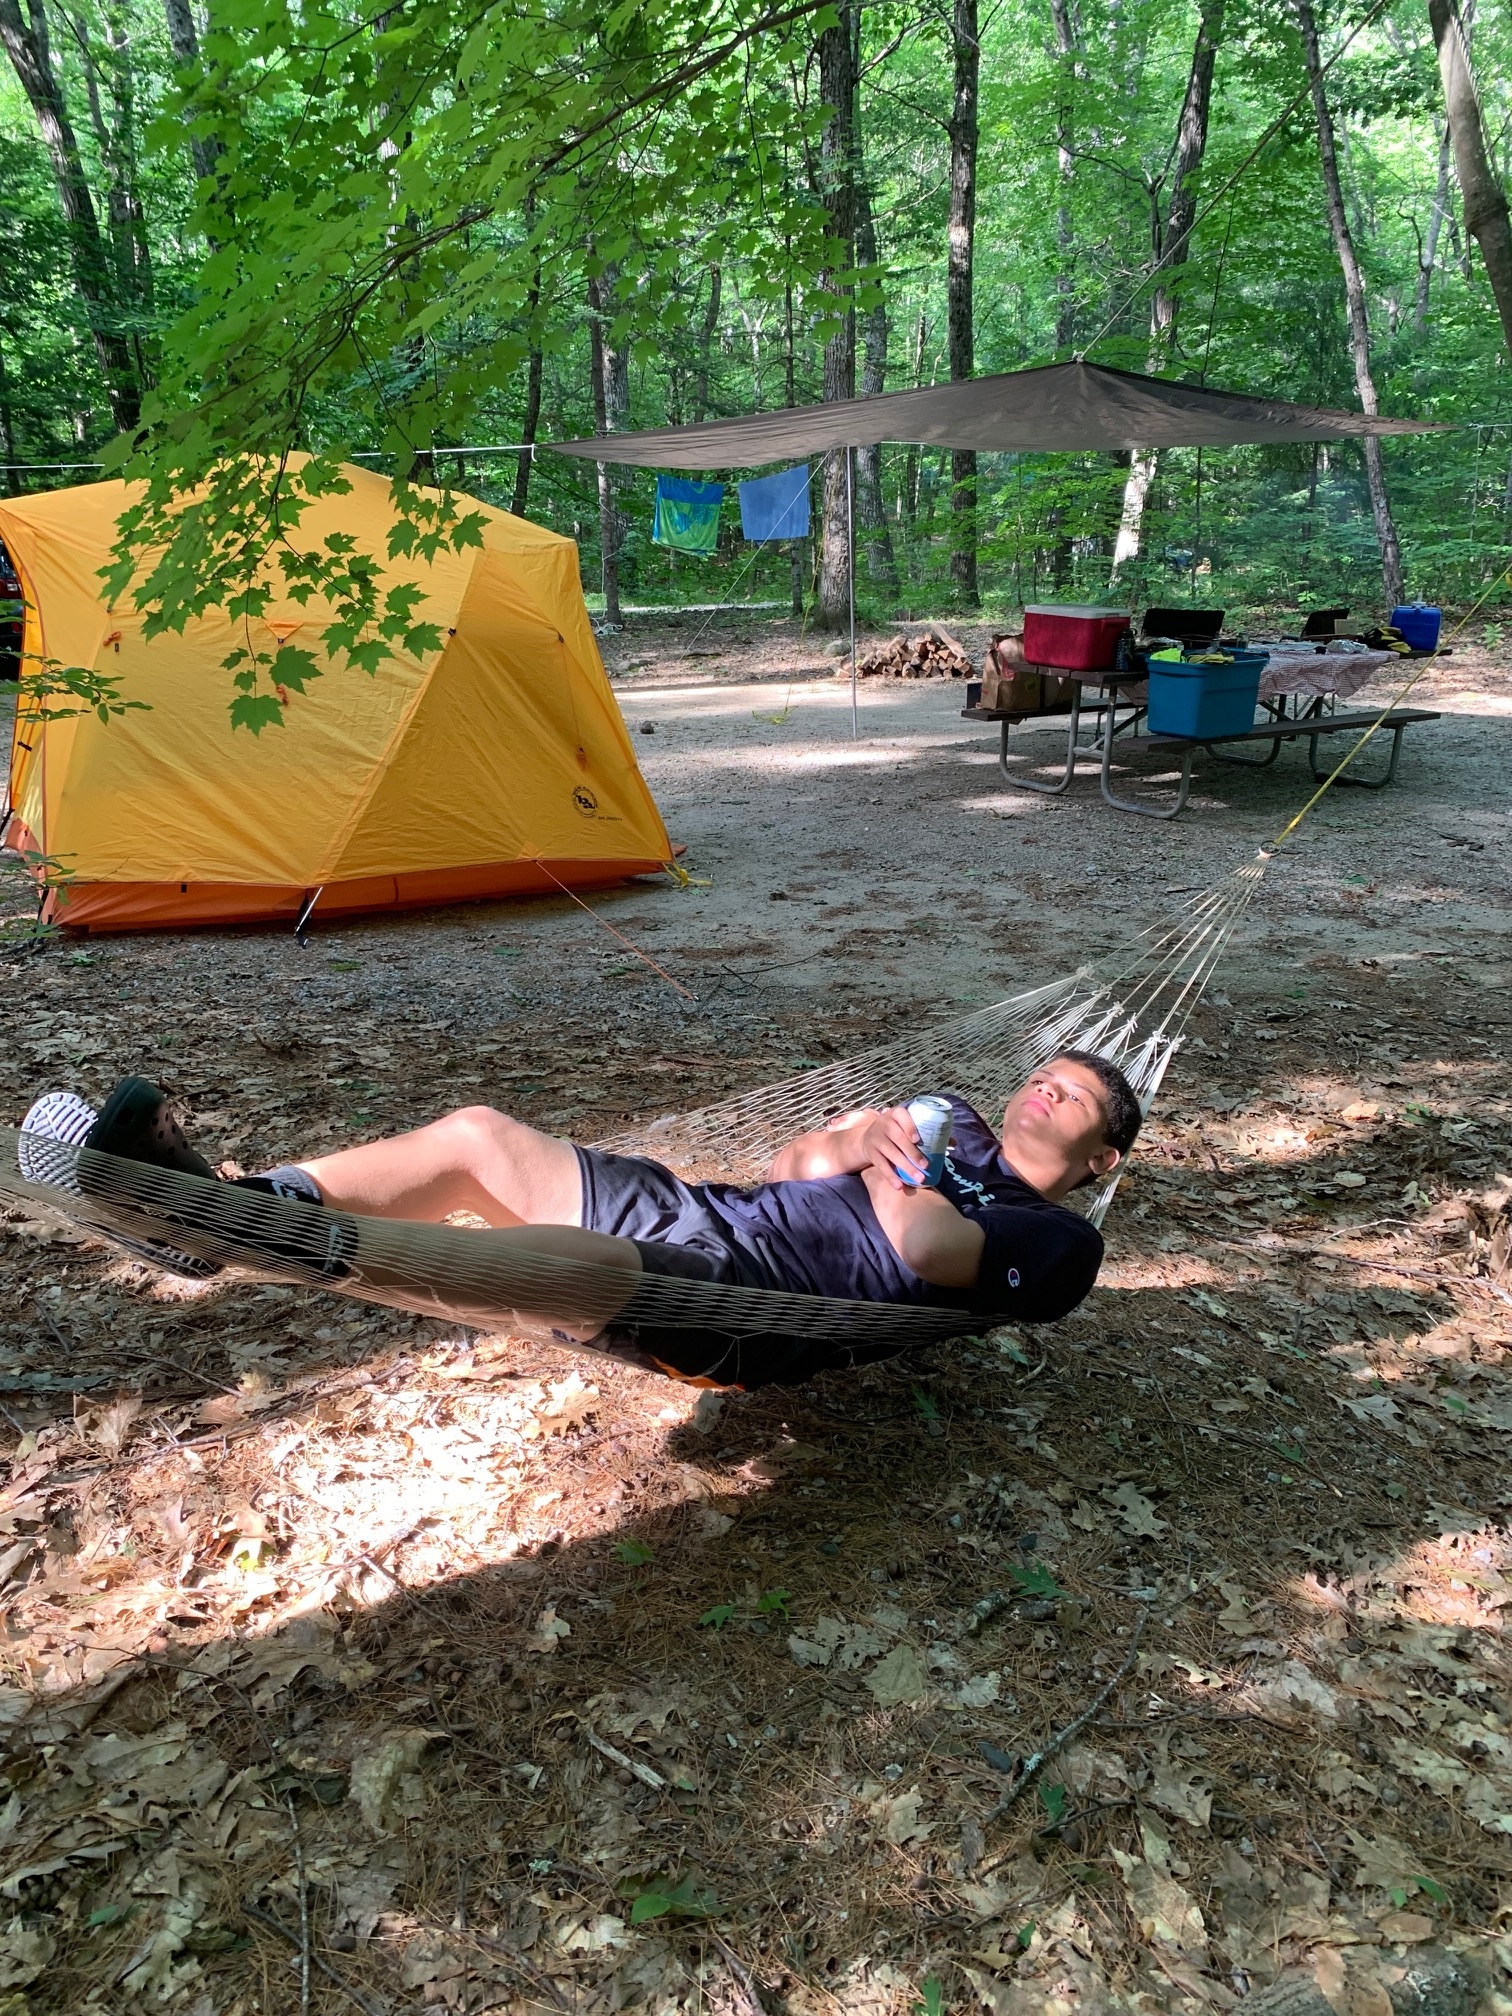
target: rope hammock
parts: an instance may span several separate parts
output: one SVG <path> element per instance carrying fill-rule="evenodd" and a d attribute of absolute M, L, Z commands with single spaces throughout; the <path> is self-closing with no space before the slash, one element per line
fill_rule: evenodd
<path fill-rule="evenodd" d="M 504 1233 L 366 1217 L 327 1210 L 5 1129 L 0 1131 L 0 1195 L 50 1212 L 130 1248 L 171 1245 L 189 1275 L 227 1268 L 254 1279 L 320 1289 L 445 1320 L 565 1342 L 588 1342 L 609 1322 L 707 1334 L 710 1372 L 731 1378 L 731 1349 L 770 1339 L 823 1344 L 827 1363 L 858 1363 L 980 1327 L 983 1319 L 958 1309 L 856 1302 L 650 1274 L 640 1275 L 628 1305 L 624 1271 L 530 1250 L 523 1229 Z M 850 1107 L 901 1103 L 927 1089 L 950 1089 L 993 1119 L 1031 1069 L 1070 1047 L 1094 1051 L 1120 1065 L 1146 1113 L 1181 1042 L 1184 1029 L 1265 868 L 1264 855 L 1190 903 L 1174 920 L 1138 935 L 1122 964 L 1103 978 L 1089 967 L 934 1028 L 729 1100 L 596 1144 L 613 1152 L 651 1156 L 690 1180 L 759 1181 L 777 1148 Z M 1116 1171 L 1072 1200 L 1100 1224 L 1116 1189 Z"/>

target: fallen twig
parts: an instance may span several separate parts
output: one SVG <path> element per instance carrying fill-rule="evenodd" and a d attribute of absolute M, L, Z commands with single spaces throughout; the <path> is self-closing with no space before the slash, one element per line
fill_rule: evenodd
<path fill-rule="evenodd" d="M 569 2005 L 551 1978 L 537 1969 L 521 1955 L 499 1941 L 469 1926 L 464 1936 L 481 1948 L 501 1959 L 518 1971 L 522 1978 L 530 1982 L 546 1995 L 558 2010 L 566 2011 Z"/>
<path fill-rule="evenodd" d="M 751 1971 L 716 1929 L 710 1926 L 705 1928 L 706 1935 L 719 1951 L 747 2005 L 747 2016 L 766 2016 L 766 2011 Z"/>
<path fill-rule="evenodd" d="M 664 1777 L 648 1764 L 621 1751 L 599 1736 L 585 1720 L 580 1723 L 591 1746 L 608 1759 L 626 1770 L 653 1790 L 665 1791 L 667 1782 Z"/>
<path fill-rule="evenodd" d="M 289 1816 L 296 1873 L 300 1926 L 300 2016 L 309 2016 L 311 1964 L 309 1901 L 301 1834 L 292 1791 L 286 1791 L 285 1802 Z"/>
<path fill-rule="evenodd" d="M 349 1983 L 317 1954 L 311 1952 L 310 1966 L 323 1975 L 367 2016 L 386 2016 L 384 2009 L 370 2000 Z M 247 1916 L 271 1929 L 297 1950 L 301 1950 L 300 1935 L 277 1918 L 243 1898 L 240 1908 Z"/>
<path fill-rule="evenodd" d="M 1014 1784 L 999 1800 L 987 1819 L 987 1826 L 992 1825 L 1012 1807 L 1038 1777 L 1045 1765 L 1070 1744 L 1095 1717 L 1133 1667 L 1150 1612 L 1146 1607 L 1139 1614 L 1125 1659 L 1082 1712 L 1046 1742 L 1041 1749 L 1027 1757 Z M 995 1862 L 985 1865 L 984 1873 L 988 1873 L 999 1864 Z"/>
<path fill-rule="evenodd" d="M 1300 1258 L 1322 1258 L 1429 1284 L 1442 1293 L 1457 1286 L 1480 1290 L 1512 1307 L 1512 1294 L 1482 1277 L 1462 1274 L 1443 1275 L 1363 1257 L 1333 1248 L 1307 1247 L 1277 1241 L 1273 1244 L 1253 1240 L 1242 1242 L 1248 1249 Z"/>

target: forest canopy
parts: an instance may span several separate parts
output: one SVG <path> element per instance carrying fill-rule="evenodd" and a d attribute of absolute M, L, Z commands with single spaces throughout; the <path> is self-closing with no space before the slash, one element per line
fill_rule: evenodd
<path fill-rule="evenodd" d="M 939 382 L 1071 357 L 1312 403 L 1460 423 L 1450 434 L 1369 443 L 1047 456 L 881 446 L 856 456 L 863 597 L 883 606 L 1002 607 L 1055 594 L 1223 600 L 1247 606 L 1477 596 L 1505 564 L 1512 519 L 1512 411 L 1506 400 L 1512 277 L 1503 192 L 1512 168 L 1511 33 L 1504 5 L 1202 0 L 665 0 L 618 6 L 405 0 L 367 14 L 337 0 L 0 0 L 0 441 L 11 491 L 117 473 L 145 479 L 112 584 L 174 627 L 213 604 L 256 615 L 275 566 L 295 594 L 325 594 L 337 611 L 326 642 L 375 664 L 392 644 L 427 648 L 423 609 L 379 590 L 372 555 L 300 546 L 300 499 L 332 487 L 354 454 L 399 479 L 410 547 L 472 539 L 474 495 L 579 538 L 586 585 L 607 604 L 805 593 L 818 621 L 834 620 L 844 564 L 831 466 L 813 553 L 744 548 L 729 521 L 709 561 L 650 545 L 652 476 L 572 463 L 528 444 Z M 247 726 L 277 717 L 272 657 L 252 651 L 234 667 Z M 315 663 L 284 647 L 276 679 L 296 689 Z"/>

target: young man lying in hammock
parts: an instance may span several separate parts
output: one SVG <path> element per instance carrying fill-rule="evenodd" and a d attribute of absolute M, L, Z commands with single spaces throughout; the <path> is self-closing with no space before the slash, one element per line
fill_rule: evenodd
<path fill-rule="evenodd" d="M 461 1109 L 415 1131 L 285 1166 L 160 1210 L 182 1228 L 223 1226 L 226 1245 L 297 1261 L 301 1271 L 358 1294 L 399 1280 L 376 1221 L 439 1222 L 465 1211 L 498 1231 L 485 1251 L 476 1232 L 454 1234 L 436 1302 L 477 1306 L 480 1289 L 459 1279 L 507 1246 L 521 1261 L 586 1264 L 597 1285 L 579 1310 L 558 1282 L 537 1311 L 561 1336 L 679 1377 L 753 1386 L 903 1349 L 906 1336 L 876 1348 L 842 1343 L 807 1323 L 808 1336 L 752 1335 L 751 1306 L 743 1303 L 728 1326 L 666 1318 L 673 1283 L 707 1283 L 801 1297 L 960 1312 L 948 1328 L 961 1333 L 1002 1321 L 1053 1322 L 1081 1303 L 1095 1281 L 1104 1248 L 1098 1230 L 1061 1200 L 1119 1165 L 1139 1132 L 1140 1106 L 1121 1071 L 1094 1054 L 1068 1049 L 1037 1069 L 1007 1103 L 1000 1135 L 967 1103 L 952 1098 L 951 1146 L 937 1187 L 925 1187 L 926 1162 L 907 1106 L 852 1111 L 788 1143 L 756 1186 L 685 1182 L 657 1162 L 579 1147 L 484 1106 Z M 165 1095 L 143 1079 L 124 1079 L 98 1116 L 73 1094 L 50 1093 L 27 1114 L 22 1141 L 47 1135 L 134 1163 L 210 1179 L 215 1175 L 173 1122 Z M 234 1202 L 227 1188 L 319 1207 L 293 1244 L 277 1235 L 277 1215 Z M 105 1193 L 86 1156 L 77 1177 L 89 1194 Z M 312 1247 L 316 1224 L 332 1228 Z"/>

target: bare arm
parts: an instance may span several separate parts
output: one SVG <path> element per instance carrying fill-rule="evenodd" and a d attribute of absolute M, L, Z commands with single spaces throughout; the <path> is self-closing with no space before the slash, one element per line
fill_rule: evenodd
<path fill-rule="evenodd" d="M 976 1283 L 986 1238 L 981 1225 L 963 1216 L 938 1190 L 900 1185 L 890 1167 L 884 1170 L 869 1168 L 862 1173 L 880 1226 L 904 1265 L 931 1285 L 966 1289 Z"/>
<path fill-rule="evenodd" d="M 826 1127 L 797 1137 L 775 1157 L 767 1173 L 768 1181 L 806 1180 L 851 1173 L 862 1174 L 880 1227 L 903 1263 L 932 1286 L 971 1287 L 976 1281 L 985 1240 L 981 1227 L 966 1218 L 936 1190 L 908 1184 L 897 1173 L 902 1166 L 922 1178 L 926 1165 L 919 1148 L 917 1131 L 904 1106 L 881 1109 L 860 1108 L 837 1117 Z"/>
<path fill-rule="evenodd" d="M 891 1172 L 900 1163 L 922 1178 L 926 1166 L 919 1149 L 917 1131 L 905 1107 L 884 1108 L 857 1108 L 835 1117 L 823 1127 L 798 1136 L 775 1156 L 766 1173 L 767 1181 L 812 1180 L 861 1171 L 882 1159 Z M 894 1173 L 893 1180 L 901 1190 L 904 1186 Z"/>

